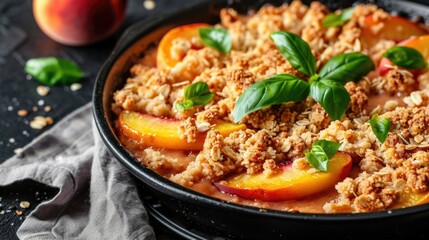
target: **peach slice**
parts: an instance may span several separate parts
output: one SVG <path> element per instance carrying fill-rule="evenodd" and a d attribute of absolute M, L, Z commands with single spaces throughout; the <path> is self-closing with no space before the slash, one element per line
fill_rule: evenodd
<path fill-rule="evenodd" d="M 198 134 L 196 142 L 189 143 L 184 139 L 180 139 L 178 131 L 181 121 L 176 119 L 162 118 L 130 111 L 122 111 L 119 117 L 119 128 L 122 134 L 127 137 L 139 142 L 145 146 L 150 146 L 156 148 L 160 148 L 180 150 L 202 150 L 206 134 L 207 133 L 202 133 Z M 235 131 L 242 130 L 247 127 L 243 124 L 236 124 L 223 121 L 219 121 L 214 127 L 214 129 L 218 130 L 224 137 Z"/>
<path fill-rule="evenodd" d="M 323 191 L 333 187 L 338 182 L 345 178 L 350 172 L 352 165 L 352 160 L 349 154 L 341 152 L 337 152 L 329 161 L 330 165 L 329 171 L 325 172 L 310 172 L 306 170 L 301 170 L 293 169 L 291 164 L 285 165 L 278 174 L 267 176 L 262 173 L 252 174 L 241 174 L 229 177 L 222 181 L 214 183 L 221 191 L 239 196 L 248 199 L 256 199 L 266 201 L 277 201 L 301 199 Z"/>
<path fill-rule="evenodd" d="M 362 30 L 361 37 L 361 42 L 364 47 L 370 47 L 374 45 L 381 39 L 394 40 L 392 41 L 399 42 L 414 36 L 419 36 L 427 34 L 428 32 L 417 24 L 406 19 L 398 16 L 390 16 L 386 19 L 380 22 L 374 19 L 372 15 L 368 15 L 365 19 L 364 23 L 365 25 Z M 384 25 L 380 25 L 381 22 Z M 380 26 L 382 26 L 380 30 Z"/>
<path fill-rule="evenodd" d="M 399 202 L 393 207 L 396 208 L 409 207 L 423 204 L 428 203 L 429 203 L 429 193 L 402 193 Z"/>
<path fill-rule="evenodd" d="M 403 41 L 397 44 L 400 46 L 403 46 L 413 48 L 420 52 L 425 59 L 429 61 L 429 35 L 423 35 L 425 36 L 413 37 L 412 37 Z M 382 58 L 379 65 L 379 74 L 383 76 L 387 74 L 390 70 L 389 66 L 394 65 L 390 60 L 386 58 Z M 415 75 L 417 75 L 422 72 L 419 70 L 413 70 L 411 72 Z"/>
<path fill-rule="evenodd" d="M 182 39 L 190 41 L 195 38 L 199 39 L 199 33 L 198 29 L 202 27 L 207 27 L 211 25 L 204 23 L 193 23 L 195 24 L 190 24 L 177 27 L 170 30 L 164 35 L 160 42 L 158 47 L 157 58 L 157 67 L 161 69 L 171 69 L 179 62 L 185 57 L 181 55 L 181 58 L 173 57 L 171 49 L 173 45 L 173 41 L 177 39 Z M 203 47 L 193 44 L 191 47 L 195 50 Z"/>

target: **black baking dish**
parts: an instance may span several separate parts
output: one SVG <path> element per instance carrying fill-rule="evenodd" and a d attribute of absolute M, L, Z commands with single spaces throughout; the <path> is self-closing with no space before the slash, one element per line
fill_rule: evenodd
<path fill-rule="evenodd" d="M 222 7 L 230 6 L 242 12 L 258 8 L 267 2 L 260 1 L 228 1 L 207 1 L 166 16 L 162 16 L 155 20 L 138 22 L 126 31 L 107 60 L 98 74 L 93 95 L 93 108 L 96 124 L 103 140 L 116 157 L 128 170 L 145 184 L 162 204 L 176 215 L 181 221 L 194 223 L 213 233 L 228 236 L 233 239 L 272 239 L 313 236 L 348 239 L 356 236 L 370 238 L 375 236 L 388 237 L 395 237 L 397 233 L 406 231 L 422 236 L 418 229 L 429 225 L 420 226 L 419 223 L 429 222 L 429 204 L 396 210 L 354 214 L 317 214 L 295 213 L 261 209 L 223 202 L 219 200 L 196 192 L 174 183 L 166 179 L 135 161 L 131 154 L 122 146 L 116 136 L 113 124 L 114 116 L 110 109 L 112 101 L 112 93 L 123 85 L 126 79 L 129 67 L 139 58 L 144 50 L 174 26 L 195 22 L 203 22 L 214 23 L 218 21 L 218 12 Z M 429 24 L 429 5 L 407 1 L 374 0 L 369 2 L 374 3 L 388 11 L 413 19 L 417 17 Z M 358 1 L 320 1 L 333 9 L 350 7 Z M 276 6 L 284 1 L 268 1 Z M 311 1 L 303 1 L 306 5 Z"/>

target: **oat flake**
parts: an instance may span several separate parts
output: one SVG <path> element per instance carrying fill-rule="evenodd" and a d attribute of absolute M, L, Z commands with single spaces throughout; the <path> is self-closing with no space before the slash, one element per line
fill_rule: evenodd
<path fill-rule="evenodd" d="M 72 91 L 76 91 L 82 88 L 82 85 L 79 83 L 74 83 L 70 85 L 71 92 Z"/>
<path fill-rule="evenodd" d="M 151 0 L 146 0 L 143 2 L 143 6 L 144 4 L 145 9 L 149 10 L 153 10 L 156 6 L 156 5 L 155 1 Z"/>
<path fill-rule="evenodd" d="M 28 208 L 29 208 L 30 204 L 28 201 L 21 201 L 20 203 L 20 207 L 25 209 Z"/>

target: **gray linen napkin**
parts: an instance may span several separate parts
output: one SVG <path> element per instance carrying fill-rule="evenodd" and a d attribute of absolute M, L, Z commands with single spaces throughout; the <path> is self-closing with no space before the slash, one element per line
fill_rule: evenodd
<path fill-rule="evenodd" d="M 149 224 L 147 214 L 138 194 L 132 178 L 126 169 L 116 161 L 101 140 L 94 124 L 91 109 L 92 105 L 89 103 L 76 110 L 26 146 L 20 154 L 9 159 L 0 166 L 0 185 L 8 185 L 20 180 L 29 179 L 54 187 L 59 188 L 59 192 L 53 199 L 42 203 L 27 217 L 16 233 L 20 239 L 35 239 L 39 240 L 50 239 L 88 239 L 92 240 L 103 239 L 156 239 L 152 228 Z"/>

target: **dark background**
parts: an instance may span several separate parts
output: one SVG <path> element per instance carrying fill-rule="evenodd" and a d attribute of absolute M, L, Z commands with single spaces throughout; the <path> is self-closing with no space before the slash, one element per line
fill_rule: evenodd
<path fill-rule="evenodd" d="M 143 0 L 128 0 L 125 19 L 121 27 L 115 34 L 101 42 L 83 47 L 69 47 L 55 42 L 46 36 L 39 28 L 34 19 L 32 9 L 32 0 L 0 0 L 0 164 L 14 154 L 14 150 L 23 147 L 52 126 L 70 112 L 91 101 L 93 87 L 97 73 L 125 29 L 134 23 L 175 11 L 183 7 L 203 1 L 199 0 L 176 1 L 172 0 L 155 0 L 156 6 L 153 10 L 144 9 Z M 41 202 L 51 198 L 56 194 L 56 190 L 29 180 L 8 186 L 0 188 L 0 239 L 16 239 L 15 232 L 27 215 Z M 25 61 L 31 58 L 41 57 L 54 56 L 73 60 L 81 67 L 85 74 L 82 84 L 83 88 L 77 91 L 72 91 L 69 86 L 59 86 L 51 87 L 49 94 L 43 97 L 36 92 L 37 86 L 41 85 L 35 80 L 28 77 L 24 70 Z M 29 123 L 36 115 L 51 116 L 54 120 L 54 124 L 39 130 L 30 128 Z M 162 228 L 159 224 L 154 224 L 158 239 L 177 239 L 178 237 Z M 20 210 L 19 203 L 25 200 L 31 203 L 29 208 L 23 210 L 21 215 L 17 215 L 15 211 Z M 16 112 L 21 109 L 26 109 L 30 111 L 27 117 L 19 117 Z M 48 113 L 43 110 L 44 106 L 51 106 L 52 110 Z M 41 99 L 44 103 L 42 107 L 37 104 Z M 33 106 L 38 106 L 37 111 L 31 111 Z"/>

